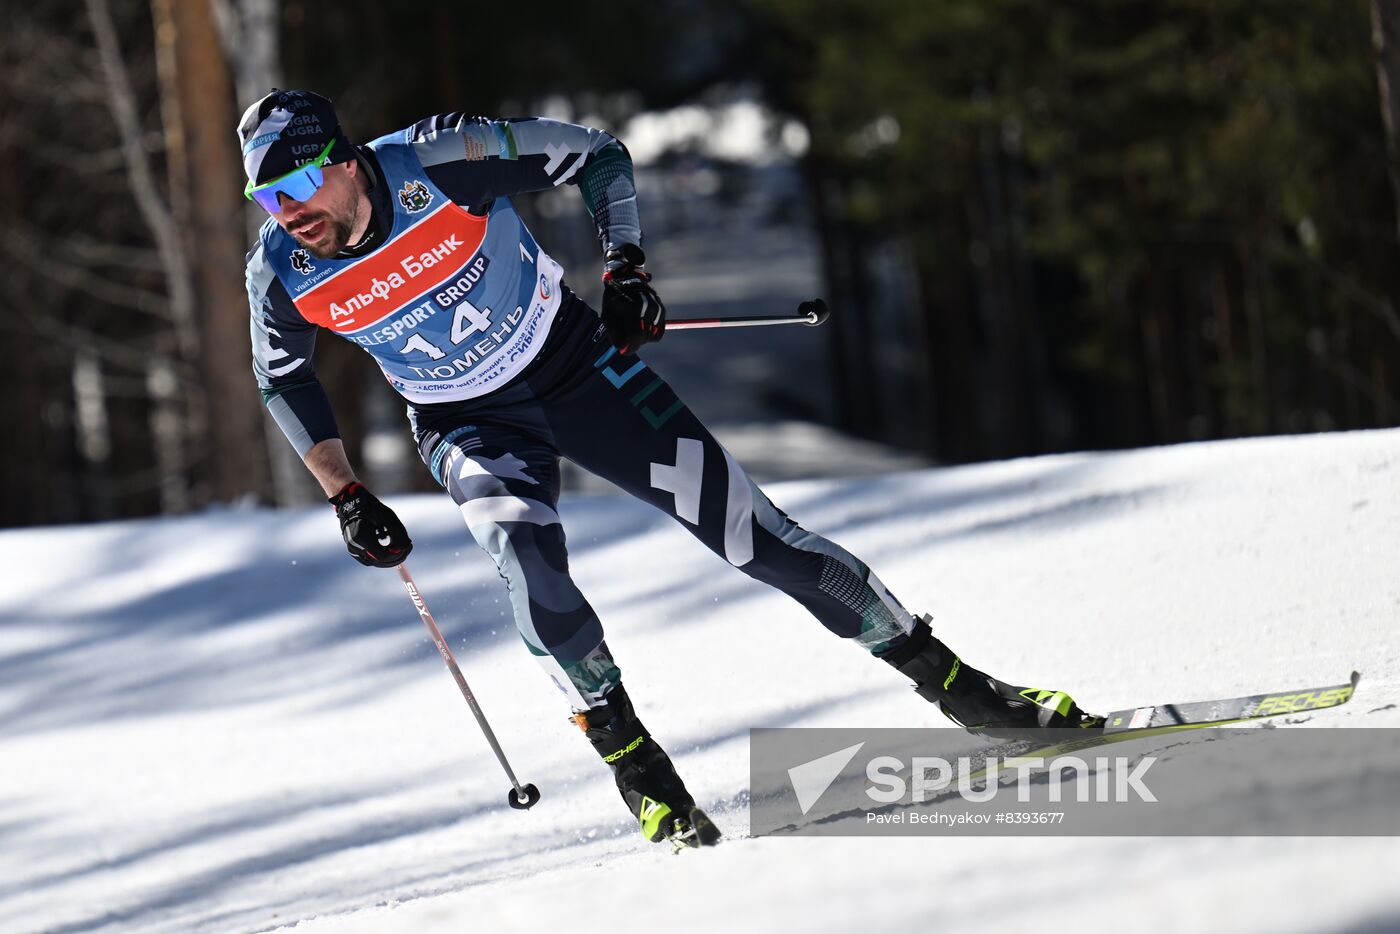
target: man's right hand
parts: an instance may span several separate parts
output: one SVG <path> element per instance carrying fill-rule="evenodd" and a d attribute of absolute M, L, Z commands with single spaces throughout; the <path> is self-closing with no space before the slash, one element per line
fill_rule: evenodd
<path fill-rule="evenodd" d="M 412 549 L 412 542 L 399 518 L 360 483 L 350 482 L 328 501 L 335 509 L 349 554 L 362 564 L 377 567 L 393 567 L 403 562 Z"/>

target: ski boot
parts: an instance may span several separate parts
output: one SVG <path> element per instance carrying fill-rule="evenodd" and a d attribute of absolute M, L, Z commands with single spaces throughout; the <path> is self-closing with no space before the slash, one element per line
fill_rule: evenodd
<path fill-rule="evenodd" d="M 1097 728 L 1102 726 L 1103 718 L 1085 714 L 1066 692 L 1014 686 L 1001 681 L 965 664 L 945 645 L 931 634 L 929 616 L 922 616 L 907 642 L 881 657 L 915 682 L 915 692 L 937 705 L 945 715 L 971 733 L 1006 739 L 1027 739 L 1038 728 Z"/>
<path fill-rule="evenodd" d="M 643 836 L 650 842 L 670 841 L 675 852 L 687 847 L 711 846 L 717 843 L 721 835 L 719 830 L 696 804 L 677 774 L 670 759 L 637 718 L 624 688 L 619 684 L 606 695 L 601 705 L 574 714 L 573 719 L 612 770 L 620 793 L 634 816 L 638 819 Z"/>

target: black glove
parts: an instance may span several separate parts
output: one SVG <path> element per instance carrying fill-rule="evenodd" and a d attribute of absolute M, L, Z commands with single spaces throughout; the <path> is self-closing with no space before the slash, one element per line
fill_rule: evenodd
<path fill-rule="evenodd" d="M 392 567 L 403 562 L 412 549 L 412 542 L 399 518 L 359 482 L 351 482 L 328 501 L 335 509 L 349 554 L 362 564 L 377 567 Z"/>
<path fill-rule="evenodd" d="M 650 284 L 651 276 L 644 270 L 645 256 L 640 247 L 630 243 L 607 252 L 603 279 L 605 286 L 602 302 L 602 319 L 612 342 L 622 354 L 634 352 L 644 344 L 660 340 L 665 333 L 666 309 Z"/>

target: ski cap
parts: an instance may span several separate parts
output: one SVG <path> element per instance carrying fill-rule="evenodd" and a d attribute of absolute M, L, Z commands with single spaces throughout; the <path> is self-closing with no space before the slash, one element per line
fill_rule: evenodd
<path fill-rule="evenodd" d="M 355 149 L 343 132 L 330 100 L 313 92 L 302 90 L 274 90 L 247 108 L 238 127 L 245 173 L 254 186 L 279 177 L 315 159 L 328 144 L 334 142 L 326 164 L 346 162 L 356 157 Z"/>

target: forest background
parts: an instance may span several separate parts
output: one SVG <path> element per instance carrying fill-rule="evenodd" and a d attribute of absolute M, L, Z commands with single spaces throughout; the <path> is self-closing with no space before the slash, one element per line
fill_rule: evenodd
<path fill-rule="evenodd" d="M 1126 0 L 1049 4 L 1018 0 L 666 0 L 614 10 L 548 1 L 531 5 L 348 2 L 329 7 L 293 0 L 36 0 L 9 8 L 0 42 L 0 334 L 11 375 L 0 399 L 0 526 L 85 521 L 187 511 L 236 502 L 294 504 L 314 497 L 262 409 L 251 377 L 243 258 L 260 218 L 244 199 L 234 128 L 241 108 L 273 87 L 310 87 L 332 98 L 352 138 L 366 140 L 435 112 L 561 116 L 626 136 L 640 114 L 716 113 L 740 100 L 760 114 L 763 143 L 792 167 L 796 197 L 764 202 L 811 235 L 822 293 L 837 313 L 821 333 L 830 403 L 802 414 L 840 431 L 946 463 L 1239 436 L 1389 426 L 1400 420 L 1396 129 L 1400 124 L 1400 12 L 1392 0 Z M 343 342 L 320 340 L 317 364 L 356 462 L 374 411 L 391 393 L 370 364 Z M 689 138 L 648 154 L 649 170 L 671 180 L 708 172 L 716 205 L 766 183 L 751 167 Z M 737 248 L 722 273 L 738 283 L 781 274 L 763 249 Z M 386 493 L 431 483 L 421 471 L 379 486 Z M 569 223 L 584 242 L 591 236 L 580 208 Z M 744 243 L 745 229 L 718 228 L 712 235 Z M 553 223 L 521 199 L 531 221 Z"/>

